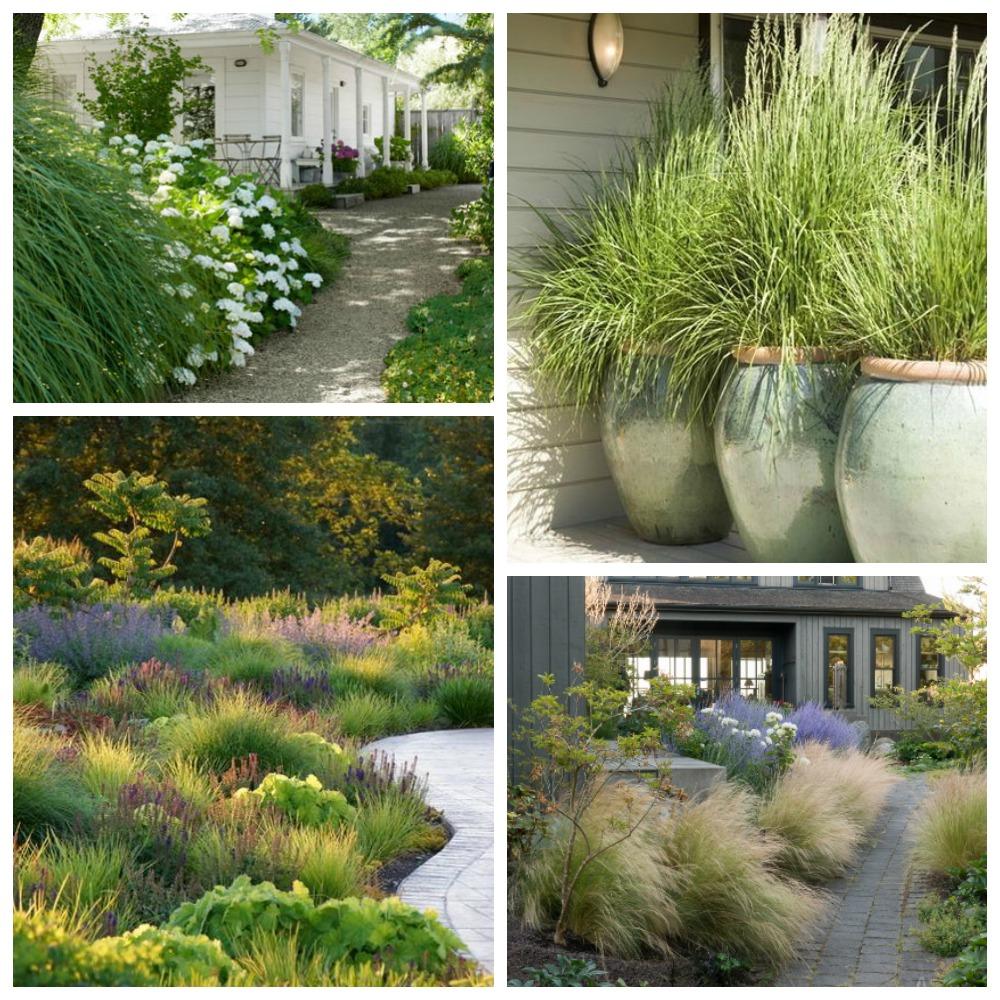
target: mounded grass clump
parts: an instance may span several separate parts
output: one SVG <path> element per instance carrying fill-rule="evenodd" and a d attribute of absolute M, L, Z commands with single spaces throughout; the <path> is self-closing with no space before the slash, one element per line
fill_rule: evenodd
<path fill-rule="evenodd" d="M 337 658 L 327 671 L 331 687 L 337 694 L 346 695 L 370 692 L 389 697 L 404 697 L 413 693 L 413 680 L 408 671 L 396 669 L 392 661 L 383 652 L 372 652 L 358 656 L 345 655 Z"/>
<path fill-rule="evenodd" d="M 190 760 L 216 774 L 226 771 L 233 763 L 254 756 L 261 774 L 274 771 L 294 776 L 304 776 L 314 772 L 322 778 L 329 770 L 329 762 L 324 761 L 323 747 L 298 732 L 289 716 L 252 693 L 239 690 L 220 696 L 194 714 L 176 720 L 164 729 L 163 742 L 168 751 Z"/>
<path fill-rule="evenodd" d="M 573 936 L 588 942 L 602 954 L 625 958 L 639 958 L 647 954 L 669 955 L 670 940 L 682 932 L 680 915 L 666 889 L 673 888 L 675 874 L 666 866 L 655 825 L 646 822 L 625 842 L 611 848 L 584 869 L 571 897 L 566 928 Z M 551 931 L 559 915 L 561 875 L 571 832 L 570 821 L 553 816 L 545 839 L 538 846 L 530 864 L 522 868 L 512 889 L 525 926 L 533 930 Z M 618 822 L 626 810 L 623 790 L 612 785 L 603 791 L 582 818 L 582 827 L 592 844 L 606 844 L 620 836 L 609 824 Z M 570 863 L 575 871 L 585 855 L 584 839 L 578 836 Z M 630 789 L 629 794 L 641 795 L 641 790 Z"/>
<path fill-rule="evenodd" d="M 408 702 L 399 698 L 382 695 L 369 691 L 350 694 L 336 702 L 333 709 L 339 731 L 346 737 L 362 740 L 369 740 L 378 736 L 406 732 L 421 727 L 415 724 L 416 718 L 424 722 L 436 715 L 436 710 L 428 711 L 421 702 Z"/>
<path fill-rule="evenodd" d="M 434 692 L 434 700 L 440 714 L 451 726 L 463 728 L 488 727 L 493 725 L 494 711 L 494 700 L 492 678 L 481 675 L 470 675 L 451 678 L 442 682 Z"/>
<path fill-rule="evenodd" d="M 72 689 L 69 673 L 61 664 L 51 663 L 29 662 L 13 668 L 13 703 L 24 706 L 41 705 L 51 711 L 66 699 Z"/>
<path fill-rule="evenodd" d="M 950 869 L 967 867 L 987 852 L 987 784 L 985 771 L 946 772 L 935 779 L 931 793 L 919 809 L 913 833 L 912 863 L 918 870 L 936 875 L 947 875 Z"/>
<path fill-rule="evenodd" d="M 148 771 L 152 760 L 148 755 L 132 746 L 127 738 L 113 739 L 99 730 L 84 733 L 78 745 L 78 763 L 83 784 L 93 796 L 111 802 L 115 802 L 122 787 L 136 778 L 140 773 Z"/>
<path fill-rule="evenodd" d="M 14 828 L 22 836 L 38 836 L 50 830 L 63 831 L 89 818 L 93 811 L 93 802 L 81 786 L 79 778 L 58 756 L 63 744 L 56 738 L 15 716 L 13 739 L 13 762 L 12 779 Z"/>
<path fill-rule="evenodd" d="M 774 868 L 776 844 L 761 835 L 753 820 L 754 803 L 751 794 L 735 785 L 724 782 L 699 802 L 677 808 L 672 817 L 655 823 L 663 862 L 673 876 L 663 887 L 670 907 L 679 919 L 678 937 L 686 943 L 741 956 L 752 961 L 778 966 L 795 955 L 797 943 L 822 910 L 822 899 L 800 884 L 779 875 Z"/>
<path fill-rule="evenodd" d="M 419 850 L 443 846 L 443 835 L 439 828 L 432 827 L 427 821 L 427 809 L 421 797 L 391 786 L 377 795 L 365 799 L 355 821 L 358 848 L 368 861 L 380 864 L 395 857 Z"/>
<path fill-rule="evenodd" d="M 305 666 L 305 657 L 295 645 L 284 640 L 247 637 L 236 635 L 230 635 L 216 641 L 204 661 L 204 667 L 216 675 L 224 677 L 234 682 L 266 686 L 277 672 L 288 668 Z"/>
<path fill-rule="evenodd" d="M 358 848 L 358 833 L 353 830 L 333 830 L 327 827 L 296 827 L 289 831 L 280 848 L 279 864 L 290 873 L 291 879 L 300 881 L 308 887 L 313 897 L 319 900 L 344 898 L 364 895 L 369 881 L 369 865 Z"/>

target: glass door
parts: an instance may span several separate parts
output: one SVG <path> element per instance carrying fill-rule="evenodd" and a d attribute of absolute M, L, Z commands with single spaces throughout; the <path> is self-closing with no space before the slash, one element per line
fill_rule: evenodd
<path fill-rule="evenodd" d="M 759 700 L 775 698 L 773 679 L 773 642 L 770 638 L 739 639 L 739 675 L 740 692 L 745 698 Z"/>
<path fill-rule="evenodd" d="M 699 640 L 700 663 L 699 682 L 701 689 L 711 693 L 716 698 L 733 691 L 734 663 L 734 639 L 704 639 Z"/>

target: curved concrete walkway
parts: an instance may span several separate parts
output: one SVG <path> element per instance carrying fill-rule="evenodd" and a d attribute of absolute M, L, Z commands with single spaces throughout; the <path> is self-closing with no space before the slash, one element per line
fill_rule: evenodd
<path fill-rule="evenodd" d="M 824 924 L 813 933 L 811 941 L 801 948 L 800 958 L 783 970 L 775 986 L 932 986 L 939 959 L 922 949 L 915 933 L 918 927 L 917 908 L 925 887 L 909 872 L 907 831 L 927 791 L 924 775 L 910 776 L 893 788 L 886 807 L 854 871 L 826 886 L 833 904 Z"/>
<path fill-rule="evenodd" d="M 493 872 L 494 815 L 493 792 L 493 729 L 430 731 L 381 739 L 365 749 L 378 749 L 401 760 L 417 759 L 417 774 L 428 774 L 427 803 L 442 812 L 455 833 L 446 846 L 401 882 L 397 893 L 403 900 L 422 909 L 431 908 L 463 940 L 470 955 L 484 968 L 493 971 L 494 915 Z"/>
<path fill-rule="evenodd" d="M 262 402 L 266 403 L 385 402 L 380 380 L 385 356 L 394 343 L 408 335 L 404 320 L 411 306 L 435 294 L 456 292 L 460 286 L 453 273 L 461 260 L 476 253 L 473 244 L 449 237 L 452 208 L 480 197 L 481 185 L 455 185 L 404 197 L 367 202 L 355 209 L 317 213 L 325 227 L 351 236 L 351 254 L 335 283 L 304 310 L 296 330 L 254 339 L 255 354 L 244 369 L 229 370 L 174 397 L 174 402 Z"/>

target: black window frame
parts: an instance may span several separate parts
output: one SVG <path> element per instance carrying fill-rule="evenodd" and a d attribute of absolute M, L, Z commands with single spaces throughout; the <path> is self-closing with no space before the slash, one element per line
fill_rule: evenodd
<path fill-rule="evenodd" d="M 876 667 L 875 644 L 877 638 L 890 636 L 894 639 L 893 649 L 892 688 L 899 688 L 900 648 L 900 629 L 882 628 L 871 630 L 869 645 L 869 668 L 871 696 L 874 697 L 877 693 L 875 682 L 875 671 Z"/>
<path fill-rule="evenodd" d="M 833 577 L 835 582 L 831 583 L 822 583 L 803 581 L 801 578 L 793 576 L 793 588 L 833 590 L 844 590 L 848 589 L 855 590 L 863 589 L 862 580 L 862 576 L 857 576 L 854 583 L 836 583 L 837 577 Z M 808 580 L 812 580 L 816 578 L 808 578 Z"/>
<path fill-rule="evenodd" d="M 854 683 L 855 679 L 855 627 L 830 627 L 823 628 L 823 666 L 824 692 L 828 691 L 827 672 L 829 668 L 829 646 L 828 641 L 830 635 L 843 635 L 847 637 L 847 699 L 844 707 L 850 709 L 855 707 Z M 833 708 L 831 703 L 825 692 L 824 699 L 824 707 Z"/>
<path fill-rule="evenodd" d="M 922 661 L 922 647 L 924 640 L 933 641 L 933 636 L 931 636 L 917 632 L 915 635 L 915 644 L 916 648 L 915 657 L 915 690 L 922 690 L 930 686 L 921 683 Z M 945 680 L 945 666 L 946 658 L 943 653 L 937 652 L 937 681 Z"/>
<path fill-rule="evenodd" d="M 655 580 L 680 584 L 689 584 L 703 586 L 739 587 L 741 586 L 759 586 L 759 577 L 754 576 L 743 578 L 739 578 L 731 576 L 726 578 L 708 579 L 704 577 L 676 576 L 651 578 Z M 643 578 L 648 582 L 650 578 Z M 631 580 L 636 578 L 624 578 Z"/>

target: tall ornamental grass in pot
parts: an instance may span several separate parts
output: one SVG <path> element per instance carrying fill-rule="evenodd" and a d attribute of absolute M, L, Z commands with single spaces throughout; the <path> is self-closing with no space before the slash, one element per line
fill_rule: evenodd
<path fill-rule="evenodd" d="M 653 106 L 650 137 L 621 156 L 618 170 L 600 177 L 597 193 L 582 196 L 572 212 L 558 215 L 539 212 L 552 237 L 519 272 L 528 296 L 521 315 L 528 323 L 532 364 L 554 394 L 581 408 L 597 407 L 605 455 L 624 508 L 634 530 L 646 540 L 667 544 L 698 543 L 726 536 L 732 520 L 717 472 L 711 430 L 704 419 L 693 417 L 689 396 L 668 400 L 672 360 L 668 346 L 675 328 L 698 323 L 688 295 L 689 276 L 705 269 L 699 260 L 718 218 L 720 145 L 716 106 L 703 79 L 695 75 L 670 86 Z"/>
<path fill-rule="evenodd" d="M 726 155 L 722 189 L 723 207 L 713 234 L 712 268 L 694 278 L 705 285 L 699 297 L 711 322 L 680 328 L 671 344 L 675 360 L 672 391 L 691 384 L 707 409 L 718 397 L 711 387 L 723 381 L 714 424 L 719 470 L 742 541 L 755 561 L 847 561 L 852 558 L 837 502 L 834 468 L 840 424 L 855 370 L 842 346 L 829 241 L 840 233 L 863 231 L 874 209 L 902 184 L 901 162 L 907 154 L 907 115 L 901 105 L 898 81 L 903 42 L 876 54 L 856 18 L 834 15 L 824 22 L 813 17 L 764 19 L 755 23 L 747 53 L 744 98 L 730 108 L 725 121 Z"/>
<path fill-rule="evenodd" d="M 905 186 L 875 209 L 872 225 L 852 239 L 840 239 L 836 245 L 838 322 L 856 352 L 863 354 L 862 376 L 848 400 L 837 457 L 837 490 L 852 548 L 857 560 L 879 562 L 973 562 L 986 558 L 986 435 L 987 413 L 986 358 L 987 320 L 986 153 L 986 54 L 984 45 L 966 74 L 961 73 L 957 49 L 953 48 L 946 87 L 917 112 L 917 136 Z"/>

